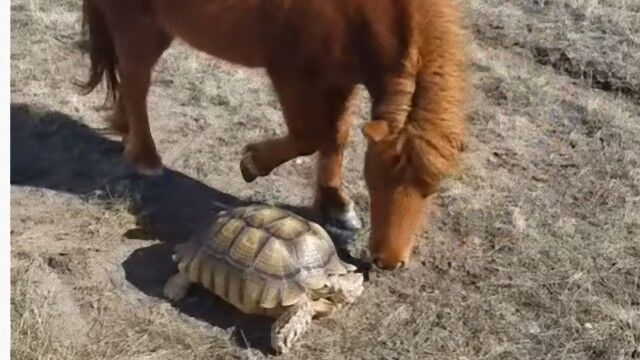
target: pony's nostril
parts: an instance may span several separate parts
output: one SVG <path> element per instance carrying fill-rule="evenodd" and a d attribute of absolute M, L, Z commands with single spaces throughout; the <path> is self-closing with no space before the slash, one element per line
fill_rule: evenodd
<path fill-rule="evenodd" d="M 384 269 L 384 264 L 380 258 L 378 257 L 374 257 L 376 258 L 373 258 L 372 262 L 377 268 Z"/>
<path fill-rule="evenodd" d="M 379 257 L 373 257 L 372 262 L 377 268 L 387 270 L 395 270 L 403 268 L 407 265 L 405 261 L 400 261 L 394 264 L 387 264 Z"/>

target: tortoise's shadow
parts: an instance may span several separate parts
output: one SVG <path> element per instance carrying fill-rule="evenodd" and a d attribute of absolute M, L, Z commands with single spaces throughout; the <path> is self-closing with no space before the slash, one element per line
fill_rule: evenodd
<path fill-rule="evenodd" d="M 162 177 L 150 178 L 138 175 L 121 161 L 122 146 L 120 142 L 111 140 L 63 113 L 37 108 L 22 104 L 12 104 L 10 121 L 11 141 L 11 151 L 10 180 L 12 185 L 44 188 L 74 194 L 84 199 L 103 200 L 106 207 L 114 199 L 125 199 L 130 206 L 128 210 L 136 217 L 136 228 L 123 230 L 122 236 L 139 239 L 156 239 L 162 242 L 135 250 L 122 264 L 126 276 L 126 280 L 148 296 L 163 298 L 162 289 L 167 279 L 177 270 L 171 258 L 174 245 L 188 240 L 193 232 L 209 225 L 217 213 L 227 208 L 251 203 L 220 191 L 179 172 L 167 169 Z M 175 305 L 178 309 L 188 315 L 223 329 L 235 328 L 233 333 L 238 344 L 243 347 L 255 348 L 270 353 L 270 326 L 273 320 L 245 314 L 198 286 L 194 287 L 187 297 Z M 310 209 L 276 204 L 307 218 L 311 216 Z"/>
<path fill-rule="evenodd" d="M 229 331 L 239 346 L 255 348 L 265 353 L 272 352 L 270 344 L 270 327 L 274 320 L 264 317 L 244 314 L 228 303 L 215 296 L 199 285 L 193 285 L 185 298 L 173 305 L 188 316 L 207 322 L 212 325 Z M 135 250 L 123 263 L 127 280 L 147 295 L 163 299 L 162 290 L 168 278 L 178 270 L 171 261 L 172 247 L 169 243 L 161 243 Z"/>

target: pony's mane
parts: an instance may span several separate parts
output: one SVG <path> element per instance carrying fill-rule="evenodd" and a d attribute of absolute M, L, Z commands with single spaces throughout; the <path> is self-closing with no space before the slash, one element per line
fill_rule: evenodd
<path fill-rule="evenodd" d="M 458 166 L 459 155 L 463 147 L 464 116 L 465 80 L 466 65 L 464 62 L 463 33 L 459 24 L 458 11 L 449 1 L 433 0 L 440 6 L 439 11 L 414 9 L 412 21 L 413 29 L 407 51 L 398 75 L 386 81 L 387 95 L 374 109 L 373 120 L 385 120 L 388 127 L 389 139 L 393 139 L 395 150 L 400 153 L 400 166 L 410 170 L 424 193 L 432 193 L 437 187 L 442 177 L 454 173 Z M 435 36 L 429 29 L 438 25 L 449 36 Z"/>

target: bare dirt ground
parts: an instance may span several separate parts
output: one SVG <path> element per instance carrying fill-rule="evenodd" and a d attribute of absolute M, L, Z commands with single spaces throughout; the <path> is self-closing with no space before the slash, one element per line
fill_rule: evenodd
<path fill-rule="evenodd" d="M 635 0 L 473 0 L 466 2 L 468 27 L 474 39 L 469 46 L 475 91 L 470 109 L 468 138 L 463 172 L 445 184 L 430 225 L 425 231 L 410 267 L 402 271 L 372 273 L 361 300 L 332 318 L 317 321 L 288 358 L 417 359 L 640 359 L 640 3 Z M 160 182 L 135 177 L 120 161 L 121 144 L 103 132 L 104 91 L 82 97 L 72 82 L 86 77 L 88 61 L 80 52 L 80 0 L 12 0 L 11 45 L 11 195 L 12 355 L 17 359 L 257 359 L 275 356 L 267 350 L 269 320 L 245 316 L 199 289 L 175 307 L 160 296 L 162 285 L 174 269 L 169 257 L 173 245 L 186 240 L 196 226 L 225 206 L 257 201 L 303 207 L 312 200 L 314 158 L 303 158 L 277 169 L 271 176 L 246 185 L 237 168 L 242 145 L 284 132 L 278 104 L 264 73 L 223 64 L 177 43 L 164 56 L 157 69 L 150 99 L 151 127 L 170 174 Z M 363 138 L 355 127 L 346 165 L 347 187 L 362 214 L 368 214 L 368 199 L 362 176 Z M 357 113 L 360 125 L 368 116 L 364 91 Z"/>

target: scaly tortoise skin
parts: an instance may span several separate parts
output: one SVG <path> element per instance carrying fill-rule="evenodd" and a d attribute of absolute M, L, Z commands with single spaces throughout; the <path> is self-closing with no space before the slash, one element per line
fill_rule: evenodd
<path fill-rule="evenodd" d="M 356 267 L 340 260 L 330 237 L 321 226 L 275 206 L 253 205 L 224 211 L 218 214 L 214 223 L 208 230 L 193 237 L 190 241 L 176 246 L 173 258 L 178 264 L 178 273 L 169 279 L 164 289 L 165 296 L 175 302 L 184 297 L 191 283 L 200 283 L 209 290 L 246 313 L 271 316 L 277 318 L 272 328 L 272 345 L 276 351 L 287 352 L 293 343 L 308 327 L 314 315 L 325 316 L 345 304 L 353 302 L 363 291 L 363 275 L 355 272 Z"/>

